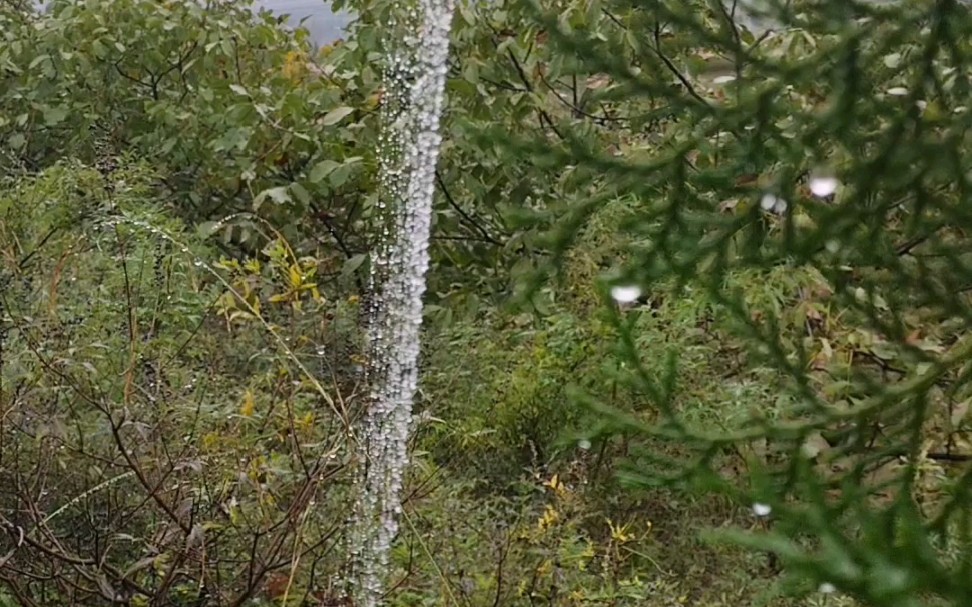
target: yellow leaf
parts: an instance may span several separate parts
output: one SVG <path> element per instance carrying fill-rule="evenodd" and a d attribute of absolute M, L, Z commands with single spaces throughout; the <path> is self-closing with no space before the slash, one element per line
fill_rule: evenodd
<path fill-rule="evenodd" d="M 250 417 L 254 414 L 255 408 L 255 399 L 251 391 L 247 390 L 244 395 L 243 401 L 240 407 L 240 414 L 245 417 Z"/>
<path fill-rule="evenodd" d="M 306 63 L 301 53 L 294 51 L 290 51 L 286 55 L 282 71 L 285 77 L 293 82 L 299 81 L 306 71 Z"/>
<path fill-rule="evenodd" d="M 256 274 L 260 273 L 261 269 L 261 262 L 257 259 L 251 259 L 245 263 L 244 267 L 247 271 L 251 273 Z"/>
<path fill-rule="evenodd" d="M 630 524 L 616 525 L 611 521 L 607 520 L 610 529 L 611 539 L 620 544 L 624 544 L 632 539 L 632 536 L 627 532 Z"/>
<path fill-rule="evenodd" d="M 379 105 L 381 101 L 381 92 L 375 92 L 367 98 L 364 105 L 366 109 L 371 110 L 375 109 Z"/>
<path fill-rule="evenodd" d="M 300 287 L 303 281 L 302 276 L 300 270 L 297 266 L 289 266 L 289 278 L 292 286 L 296 288 Z"/>
<path fill-rule="evenodd" d="M 544 513 L 538 521 L 537 526 L 539 530 L 544 530 L 552 526 L 558 522 L 560 518 L 559 514 L 551 505 L 547 505 Z"/>
<path fill-rule="evenodd" d="M 208 450 L 214 448 L 218 444 L 219 440 L 219 434 L 216 432 L 209 432 L 203 436 L 202 442 L 203 444 L 203 448 Z"/>
<path fill-rule="evenodd" d="M 253 315 L 246 311 L 240 310 L 235 310 L 229 313 L 229 320 L 232 321 L 239 319 L 248 319 L 253 318 Z"/>
<path fill-rule="evenodd" d="M 545 485 L 551 488 L 558 496 L 562 496 L 567 493 L 567 489 L 563 482 L 559 480 L 559 475 L 555 474 L 550 480 L 545 483 Z"/>
<path fill-rule="evenodd" d="M 923 108 L 922 117 L 929 122 L 938 122 L 942 120 L 945 114 L 941 104 L 938 100 L 933 100 Z"/>
<path fill-rule="evenodd" d="M 313 412 L 309 412 L 300 420 L 299 424 L 303 430 L 309 430 L 313 425 L 315 420 Z"/>

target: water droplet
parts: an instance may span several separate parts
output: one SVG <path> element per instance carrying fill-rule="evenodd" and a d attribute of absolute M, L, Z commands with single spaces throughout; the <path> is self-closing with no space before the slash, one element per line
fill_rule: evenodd
<path fill-rule="evenodd" d="M 756 517 L 764 517 L 769 516 L 772 511 L 772 509 L 770 505 L 756 502 L 752 506 L 752 510 Z"/>
<path fill-rule="evenodd" d="M 624 304 L 627 303 L 632 303 L 640 297 L 642 291 L 637 285 L 619 285 L 611 288 L 610 292 L 611 296 L 616 302 Z"/>
<path fill-rule="evenodd" d="M 760 207 L 764 210 L 779 215 L 785 213 L 788 207 L 788 203 L 783 199 L 771 193 L 764 193 L 760 200 Z"/>
<path fill-rule="evenodd" d="M 809 187 L 814 196 L 822 198 L 829 197 L 835 193 L 840 184 L 839 180 L 834 176 L 826 174 L 817 174 L 811 176 L 809 182 Z"/>

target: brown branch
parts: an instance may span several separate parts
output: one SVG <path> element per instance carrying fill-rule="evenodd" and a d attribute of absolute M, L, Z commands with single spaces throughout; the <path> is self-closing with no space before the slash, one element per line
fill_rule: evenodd
<path fill-rule="evenodd" d="M 660 36 L 661 32 L 660 27 L 660 23 L 656 22 L 653 34 L 655 45 L 649 47 L 658 57 L 663 63 L 669 71 L 673 73 L 686 89 L 689 94 L 701 104 L 708 109 L 712 108 L 711 104 L 697 92 L 689 80 L 661 50 Z"/>
<path fill-rule="evenodd" d="M 573 103 L 569 100 L 563 97 L 541 72 L 540 78 L 550 92 L 552 92 L 556 98 L 578 116 L 586 117 L 601 122 L 628 122 L 629 119 L 620 117 L 614 117 L 606 115 L 598 116 L 590 113 L 582 109 L 577 105 L 576 94 L 576 88 L 573 89 L 575 101 Z"/>
<path fill-rule="evenodd" d="M 526 73 L 523 67 L 513 52 L 511 48 L 507 48 L 507 53 L 522 82 L 529 92 L 535 92 L 535 88 Z M 540 121 L 542 126 L 545 119 L 551 129 L 561 141 L 566 140 L 562 133 L 558 130 L 553 120 L 547 112 L 542 107 L 537 107 L 537 111 L 540 117 Z M 494 44 L 498 50 L 499 46 L 494 41 Z"/>
<path fill-rule="evenodd" d="M 472 217 L 461 208 L 456 201 L 447 187 L 443 178 L 440 172 L 436 170 L 435 175 L 437 184 L 444 195 L 448 203 L 471 225 L 482 235 L 484 240 L 498 246 L 503 246 L 503 243 L 492 237 L 487 230 L 483 227 Z"/>

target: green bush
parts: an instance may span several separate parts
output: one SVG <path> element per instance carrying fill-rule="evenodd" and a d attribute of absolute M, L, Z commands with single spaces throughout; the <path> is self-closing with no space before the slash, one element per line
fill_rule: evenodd
<path fill-rule="evenodd" d="M 0 581 L 21 604 L 55 605 L 85 601 L 107 604 L 121 597 L 137 606 L 161 601 L 178 605 L 220 600 L 276 599 L 288 583 L 292 597 L 331 592 L 312 573 L 291 581 L 290 571 L 303 556 L 334 572 L 341 559 L 327 560 L 343 522 L 345 452 L 342 421 L 327 403 L 342 402 L 335 386 L 322 387 L 307 370 L 313 364 L 343 373 L 352 364 L 324 346 L 340 337 L 337 328 L 355 313 L 347 304 L 301 294 L 313 317 L 300 315 L 292 298 L 272 299 L 290 286 L 271 254 L 264 255 L 259 292 L 265 314 L 227 324 L 214 311 L 233 286 L 233 278 L 206 261 L 216 254 L 179 220 L 157 210 L 157 173 L 131 161 L 113 175 L 111 189 L 98 172 L 67 160 L 34 177 L 19 180 L 0 193 L 0 275 L 4 279 L 0 405 L 4 436 L 0 444 L 0 483 L 11 489 L 0 494 L 0 522 L 5 536 Z M 78 575 L 85 581 L 69 593 L 64 587 Z M 325 314 L 337 320 L 322 328 Z"/>

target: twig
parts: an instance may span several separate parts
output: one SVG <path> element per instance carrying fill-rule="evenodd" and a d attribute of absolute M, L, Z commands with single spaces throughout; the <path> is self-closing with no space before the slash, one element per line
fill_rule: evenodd
<path fill-rule="evenodd" d="M 511 48 L 507 48 L 507 53 L 520 78 L 524 85 L 531 93 L 535 91 L 534 87 L 518 59 L 517 59 Z M 542 107 L 537 107 L 537 111 L 540 117 L 541 126 L 545 119 L 548 125 L 558 138 L 564 141 L 566 140 L 563 134 L 559 131 L 550 115 Z M 495 46 L 498 48 L 498 44 Z"/>
<path fill-rule="evenodd" d="M 540 79 L 555 96 L 559 100 L 576 114 L 585 117 L 601 122 L 627 122 L 628 118 L 617 117 L 613 117 L 606 115 L 602 116 L 598 116 L 585 111 L 577 105 L 577 91 L 575 87 L 573 90 L 575 101 L 572 103 L 561 95 L 551 83 L 547 79 L 541 72 Z"/>
<path fill-rule="evenodd" d="M 492 237 L 487 230 L 483 227 L 472 217 L 461 208 L 456 201 L 447 187 L 443 178 L 437 169 L 435 175 L 437 184 L 444 195 L 448 203 L 471 225 L 481 234 L 486 241 L 501 247 L 504 244 Z"/>
<path fill-rule="evenodd" d="M 676 77 L 682 84 L 690 95 L 705 107 L 711 109 L 711 104 L 697 92 L 691 83 L 667 56 L 663 54 L 661 50 L 660 37 L 661 32 L 660 23 L 656 22 L 654 29 L 653 36 L 655 44 L 649 47 L 661 60 L 664 64 Z"/>

